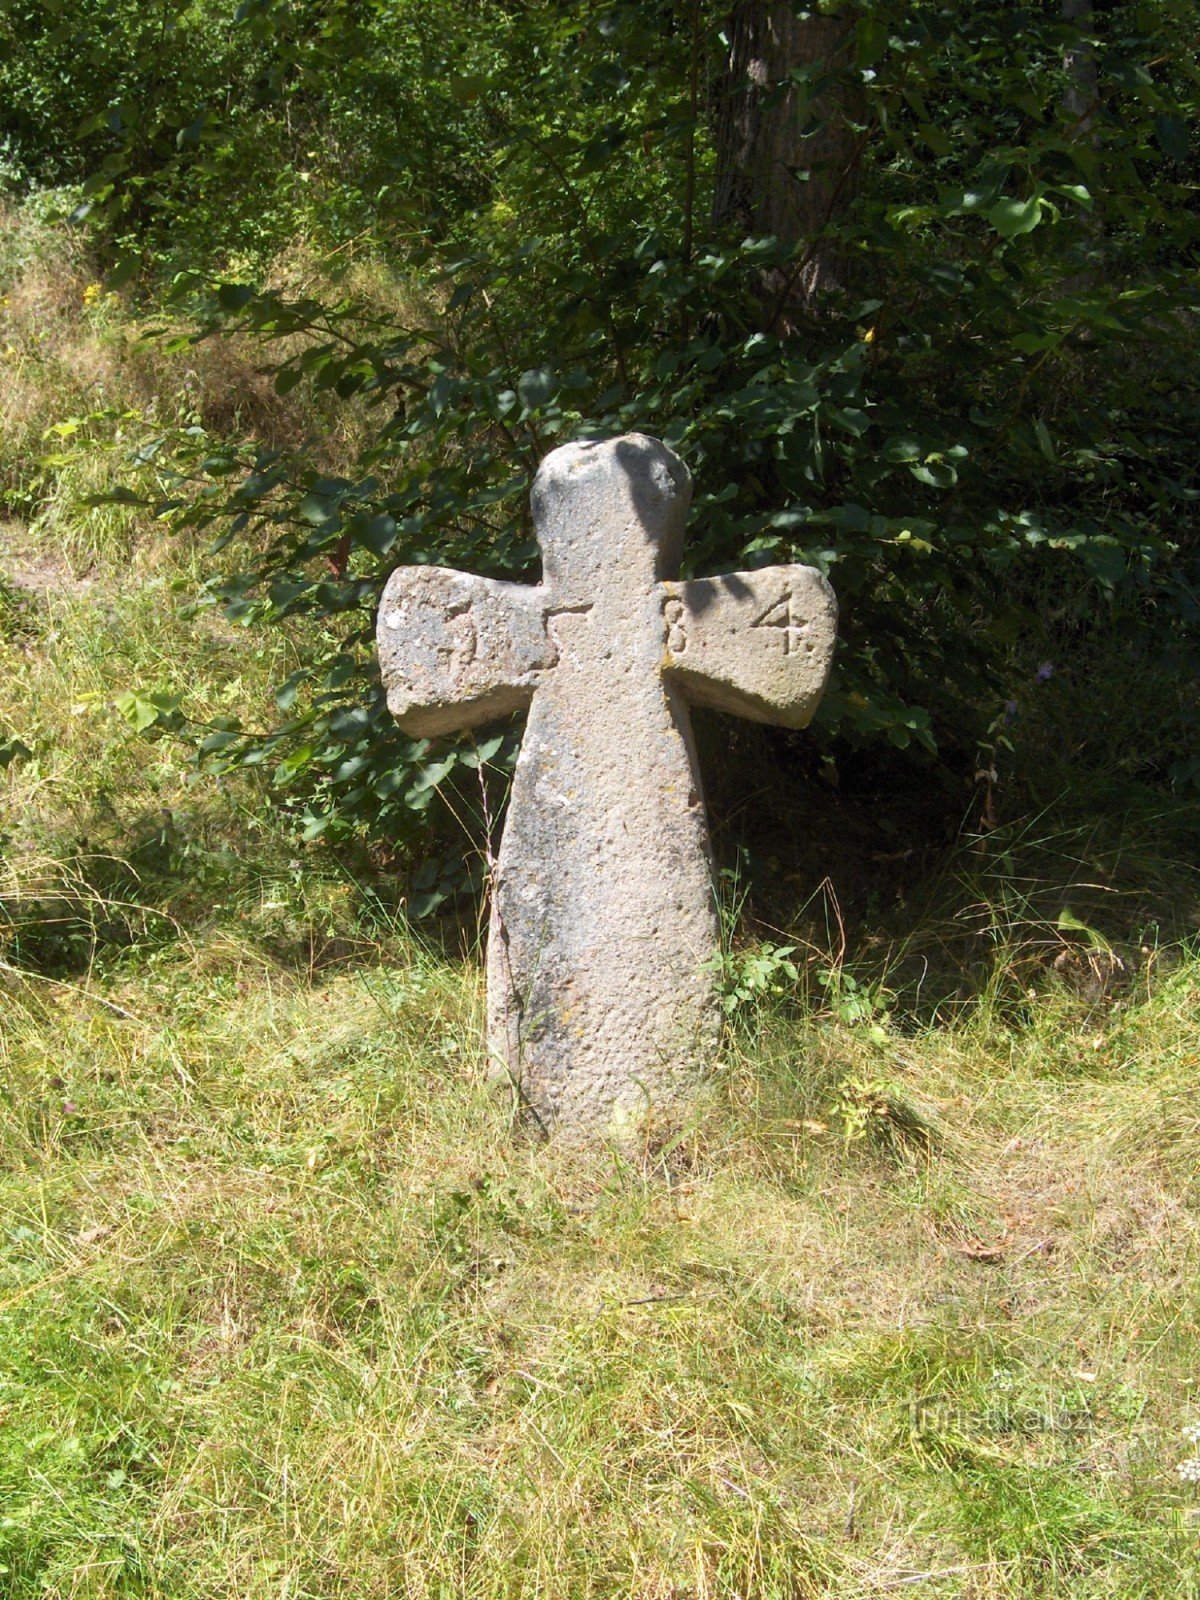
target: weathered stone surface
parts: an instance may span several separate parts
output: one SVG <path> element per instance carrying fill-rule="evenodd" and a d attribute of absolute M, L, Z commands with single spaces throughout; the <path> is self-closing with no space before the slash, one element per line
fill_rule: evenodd
<path fill-rule="evenodd" d="M 817 708 L 830 668 L 836 635 L 837 609 L 831 586 L 815 569 L 795 564 L 679 583 L 661 584 L 666 639 L 662 666 L 681 687 L 690 703 L 798 729 L 807 726 Z"/>
<path fill-rule="evenodd" d="M 554 651 L 545 629 L 546 604 L 541 589 L 480 578 L 443 568 L 405 566 L 392 573 L 384 593 L 377 626 L 378 651 L 390 709 L 403 728 L 414 736 L 429 737 L 471 727 L 527 707 L 541 671 L 554 664 Z"/>
<path fill-rule="evenodd" d="M 567 445 L 545 458 L 533 486 L 532 503 L 543 555 L 543 582 L 535 587 L 496 583 L 440 569 L 401 568 L 389 580 L 379 618 L 379 647 L 390 706 L 404 730 L 425 737 L 531 705 L 494 880 L 488 960 L 489 1036 L 494 1054 L 540 1126 L 621 1137 L 684 1097 L 703 1070 L 716 1040 L 712 958 L 717 932 L 702 796 L 686 702 L 802 727 L 815 710 L 831 660 L 836 621 L 832 592 L 817 572 L 797 566 L 675 583 L 691 482 L 683 464 L 659 442 L 634 434 L 611 442 Z"/>

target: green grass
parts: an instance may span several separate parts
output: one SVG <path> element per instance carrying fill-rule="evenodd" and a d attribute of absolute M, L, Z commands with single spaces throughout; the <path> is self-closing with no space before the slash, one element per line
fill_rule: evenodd
<path fill-rule="evenodd" d="M 1188 825 L 1181 811 L 1154 836 L 1048 815 L 990 851 L 950 854 L 925 910 L 856 934 L 841 965 L 812 928 L 794 938 L 802 974 L 735 1015 L 720 1071 L 691 1128 L 662 1151 L 585 1153 L 521 1142 L 484 1078 L 478 960 L 453 958 L 386 908 L 390 872 L 298 842 L 263 783 L 197 783 L 174 744 L 134 737 L 113 706 L 126 687 L 186 689 L 192 714 L 253 713 L 291 665 L 291 642 L 180 614 L 197 582 L 194 555 L 139 526 L 97 529 L 55 483 L 55 514 L 8 530 L 0 577 L 0 724 L 34 753 L 0 772 L 0 1587 L 3 1599 L 326 1600 L 635 1596 L 640 1600 L 793 1600 L 890 1596 L 1136 1600 L 1200 1594 L 1200 1490 L 1176 1471 L 1196 1450 L 1181 1430 L 1200 1421 L 1200 979 L 1194 858 L 1169 853 Z M 1064 899 L 1123 954 L 1119 982 L 1089 978 L 1086 941 L 1055 930 Z M 731 974 L 780 976 L 779 959 L 739 934 Z"/>

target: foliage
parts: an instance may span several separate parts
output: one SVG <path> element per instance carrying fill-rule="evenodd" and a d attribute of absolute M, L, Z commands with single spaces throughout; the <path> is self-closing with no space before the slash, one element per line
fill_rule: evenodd
<path fill-rule="evenodd" d="M 799 971 L 792 958 L 796 947 L 765 941 L 743 951 L 731 951 L 719 958 L 719 971 L 722 1006 L 727 1015 L 733 1016 L 742 1008 L 761 1001 L 767 1003 L 791 991 L 799 978 Z"/>
<path fill-rule="evenodd" d="M 0 727 L 0 770 L 17 760 L 30 757 L 31 753 L 27 746 L 19 739 L 14 736 L 9 736 Z"/>
<path fill-rule="evenodd" d="M 704 573 L 792 558 L 814 562 L 832 578 L 842 606 L 840 662 L 817 727 L 827 753 L 886 742 L 939 769 L 950 792 L 968 783 L 1030 649 L 1068 660 L 1098 629 L 1125 640 L 1133 671 L 1167 671 L 1176 685 L 1147 775 L 1181 785 L 1195 781 L 1198 543 L 1190 446 L 1199 410 L 1194 342 L 1195 165 L 1187 137 L 1198 81 L 1185 46 L 1189 7 L 1171 0 L 1107 7 L 1095 20 L 1096 102 L 1078 115 L 1069 61 L 1080 32 L 1049 7 L 972 6 L 878 0 L 852 7 L 856 198 L 824 230 L 851 264 L 855 291 L 799 313 L 764 301 L 765 274 L 796 276 L 817 242 L 736 237 L 709 220 L 723 15 L 708 5 L 437 6 L 437 27 L 401 0 L 366 9 L 253 1 L 221 29 L 219 9 L 167 7 L 158 38 L 124 12 L 113 14 L 145 93 L 122 87 L 84 125 L 91 223 L 122 277 L 136 265 L 175 272 L 174 295 L 206 341 L 235 331 L 260 342 L 279 394 L 309 389 L 363 413 L 364 447 L 343 471 L 330 472 L 314 442 L 289 449 L 189 432 L 146 439 L 155 479 L 138 490 L 157 515 L 215 534 L 227 566 L 206 593 L 242 624 L 302 620 L 305 659 L 280 690 L 276 725 L 207 729 L 201 752 L 219 767 L 266 764 L 307 806 L 309 833 L 362 821 L 399 836 L 470 747 L 407 742 L 390 726 L 373 663 L 370 624 L 383 580 L 397 561 L 435 561 L 527 579 L 537 571 L 525 494 L 541 454 L 563 439 L 644 428 L 680 450 L 696 476 L 689 568 Z M 222 260 L 257 260 L 302 219 L 326 250 L 365 250 L 420 289 L 405 317 L 346 295 L 294 295 L 219 276 Z M 815 127 L 838 91 L 828 62 L 798 62 L 790 84 Z M 273 211 L 267 172 L 339 203 Z M 266 233 L 241 232 L 232 191 L 251 197 Z"/>
<path fill-rule="evenodd" d="M 150 9 L 127 0 L 87 0 L 69 7 L 32 0 L 11 0 L 0 17 L 0 119 L 1 175 L 18 188 L 59 188 L 75 221 L 97 220 L 114 269 L 110 281 L 203 260 L 265 265 L 283 245 L 309 233 L 341 243 L 364 229 L 418 237 L 440 213 L 475 203 L 480 191 L 473 174 L 479 116 L 462 123 L 461 100 L 452 93 L 453 71 L 470 70 L 471 41 L 480 7 L 444 0 L 437 27 L 423 26 L 426 9 L 418 0 L 390 0 L 364 7 L 338 0 L 314 8 L 299 0 L 238 4 L 233 0 L 166 0 Z M 502 7 L 483 7 L 486 23 L 503 18 Z"/>

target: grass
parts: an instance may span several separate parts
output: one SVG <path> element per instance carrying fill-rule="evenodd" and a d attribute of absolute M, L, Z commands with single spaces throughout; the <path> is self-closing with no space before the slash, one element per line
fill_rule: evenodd
<path fill-rule="evenodd" d="M 1195 869 L 1178 809 L 1148 843 L 1137 822 L 1102 833 L 1061 807 L 988 849 L 948 853 L 929 898 L 828 940 L 812 926 L 792 937 L 801 978 L 776 996 L 781 947 L 739 938 L 730 962 L 768 977 L 734 1018 L 720 1072 L 693 1125 L 668 1148 L 635 1154 L 522 1144 L 485 1082 L 478 961 L 454 958 L 387 908 L 387 876 L 317 845 L 303 849 L 261 783 L 198 784 L 173 744 L 134 738 L 113 707 L 129 685 L 186 687 L 196 713 L 252 712 L 290 667 L 292 644 L 181 614 L 200 571 L 193 553 L 136 524 L 100 530 L 55 481 L 0 553 L 0 724 L 33 752 L 0 772 L 0 1588 L 5 1600 L 605 1597 L 784 1600 L 889 1596 L 1135 1600 L 1200 1594 L 1200 1489 L 1177 1473 L 1200 1415 L 1200 963 Z M 1064 902 L 1123 962 L 1096 981 L 1089 938 L 1057 926 Z"/>

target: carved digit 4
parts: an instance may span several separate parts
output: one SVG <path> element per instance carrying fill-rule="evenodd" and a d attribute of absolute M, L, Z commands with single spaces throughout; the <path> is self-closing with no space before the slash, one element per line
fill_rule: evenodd
<path fill-rule="evenodd" d="M 782 637 L 784 655 L 795 653 L 803 641 L 810 650 L 812 644 L 806 640 L 807 625 L 798 619 L 793 609 L 793 595 L 790 587 L 776 600 L 771 603 L 753 622 L 751 626 L 770 628 L 779 632 Z"/>

